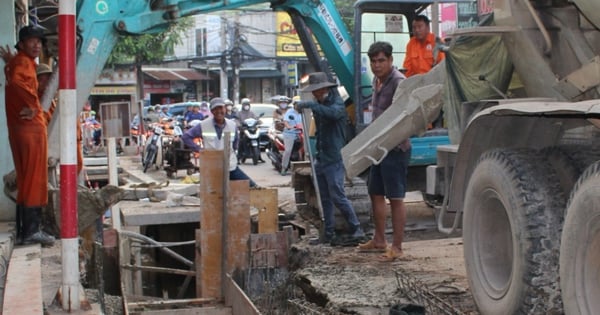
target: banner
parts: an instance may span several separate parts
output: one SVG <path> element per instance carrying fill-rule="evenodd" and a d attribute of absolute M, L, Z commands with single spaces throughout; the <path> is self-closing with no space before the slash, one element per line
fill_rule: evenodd
<path fill-rule="evenodd" d="M 285 12 L 277 12 L 276 19 L 277 33 L 276 42 L 277 46 L 276 51 L 276 57 L 305 57 L 306 55 L 300 40 L 292 23 L 290 16 Z"/>

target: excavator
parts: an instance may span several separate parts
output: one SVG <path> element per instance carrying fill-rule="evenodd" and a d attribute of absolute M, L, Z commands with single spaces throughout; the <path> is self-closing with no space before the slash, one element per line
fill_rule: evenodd
<path fill-rule="evenodd" d="M 370 82 L 362 54 L 373 40 L 387 38 L 383 31 L 379 34 L 360 22 L 369 14 L 403 14 L 410 28 L 412 19 L 434 1 L 361 0 L 356 3 L 356 28 L 353 39 L 348 33 L 332 1 L 270 1 L 272 10 L 289 12 L 309 59 L 319 71 L 333 70 L 354 101 L 358 134 L 342 151 L 348 176 L 352 178 L 383 157 L 387 151 L 408 137 L 423 132 L 426 124 L 443 111 L 452 144 L 438 149 L 438 157 L 442 157 L 442 186 L 443 201 L 438 218 L 439 230 L 450 232 L 461 228 L 464 240 L 465 264 L 473 296 L 481 314 L 599 314 L 600 310 L 600 152 L 598 132 L 600 123 L 600 2 L 593 0 L 479 0 L 480 24 L 476 27 L 454 31 L 445 60 L 426 74 L 408 78 L 400 84 L 390 111 L 391 121 L 366 123 L 364 117 L 370 94 Z M 84 102 L 119 36 L 159 32 L 181 17 L 236 8 L 266 2 L 261 0 L 204 1 L 190 0 L 136 1 L 101 0 L 79 0 L 77 4 L 78 49 L 77 53 L 78 103 Z M 318 53 L 313 37 L 317 39 L 325 58 Z"/>

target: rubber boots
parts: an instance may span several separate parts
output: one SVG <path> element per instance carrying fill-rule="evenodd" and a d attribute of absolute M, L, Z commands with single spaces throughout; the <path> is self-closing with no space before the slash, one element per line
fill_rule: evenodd
<path fill-rule="evenodd" d="M 23 207 L 17 204 L 16 209 L 16 219 L 15 223 L 16 237 L 15 244 L 18 245 L 22 245 L 23 243 Z"/>
<path fill-rule="evenodd" d="M 38 243 L 44 246 L 52 246 L 56 240 L 53 236 L 46 233 L 41 230 L 40 225 L 42 212 L 42 208 L 22 208 L 23 226 L 23 244 L 33 244 Z"/>

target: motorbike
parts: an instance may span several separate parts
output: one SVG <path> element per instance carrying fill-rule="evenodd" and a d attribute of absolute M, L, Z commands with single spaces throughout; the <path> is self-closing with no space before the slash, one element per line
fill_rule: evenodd
<path fill-rule="evenodd" d="M 282 171 L 282 164 L 283 154 L 285 150 L 284 140 L 284 136 L 282 132 L 275 129 L 276 128 L 271 128 L 269 133 L 270 141 L 269 149 L 267 155 L 272 164 L 277 171 L 280 172 Z M 294 142 L 290 158 L 290 164 L 294 161 L 303 161 L 305 156 L 304 147 L 304 139 L 303 134 L 301 131 L 296 138 Z M 303 126 L 299 125 L 295 127 L 300 130 Z"/>
<path fill-rule="evenodd" d="M 143 167 L 143 171 L 145 174 L 150 166 L 156 163 L 158 153 L 162 144 L 162 136 L 164 133 L 164 131 L 159 125 L 155 125 L 152 130 L 152 133 L 149 141 L 145 148 L 142 161 Z"/>
<path fill-rule="evenodd" d="M 258 126 L 259 124 L 259 120 L 254 118 L 246 118 L 242 123 L 240 127 L 240 132 L 237 156 L 239 163 L 244 163 L 247 158 L 252 158 L 253 165 L 257 165 L 261 158 L 261 153 L 259 143 L 259 138 L 260 134 Z M 262 112 L 259 118 L 265 114 Z"/>
<path fill-rule="evenodd" d="M 163 169 L 166 171 L 167 177 L 172 178 L 174 173 L 178 170 L 186 170 L 188 176 L 199 170 L 197 166 L 191 162 L 192 151 L 184 144 L 182 139 L 183 131 L 178 122 L 173 126 L 173 136 L 165 144 L 163 148 L 164 152 L 163 156 L 167 164 Z"/>

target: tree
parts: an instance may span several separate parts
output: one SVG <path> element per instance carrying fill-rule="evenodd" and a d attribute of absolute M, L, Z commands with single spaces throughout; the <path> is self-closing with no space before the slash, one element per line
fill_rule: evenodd
<path fill-rule="evenodd" d="M 355 0 L 333 0 L 341 17 L 349 32 L 353 33 L 354 25 L 354 6 Z"/>
<path fill-rule="evenodd" d="M 138 97 L 143 100 L 143 80 L 142 65 L 147 64 L 160 63 L 167 57 L 173 55 L 174 51 L 174 47 L 182 42 L 182 35 L 194 25 L 194 20 L 189 17 L 179 19 L 176 23 L 171 24 L 164 32 L 134 36 L 129 35 L 120 37 L 107 61 L 108 66 L 119 64 L 133 64 L 136 68 L 136 73 L 138 80 Z"/>

